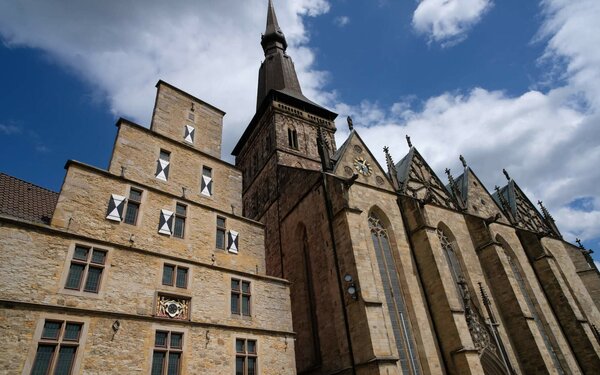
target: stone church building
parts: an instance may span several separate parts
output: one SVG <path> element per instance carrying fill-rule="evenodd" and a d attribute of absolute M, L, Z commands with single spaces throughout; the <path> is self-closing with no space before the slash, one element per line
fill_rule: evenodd
<path fill-rule="evenodd" d="M 270 0 L 266 28 L 260 43 L 266 56 L 259 69 L 256 113 L 233 150 L 235 166 L 221 160 L 223 111 L 160 80 L 150 129 L 120 118 L 108 169 L 68 160 L 62 189 L 59 194 L 0 173 L 0 334 L 4 339 L 0 359 L 1 374 L 164 374 L 270 375 L 303 374 L 327 375 L 472 374 L 600 374 L 600 276 L 587 249 L 565 242 L 551 215 L 539 201 L 541 213 L 506 171 L 506 185 L 489 192 L 462 156 L 463 171 L 455 177 L 448 169 L 444 184 L 407 137 L 409 151 L 385 149 L 386 166 L 379 164 L 348 118 L 349 136 L 338 148 L 334 139 L 336 114 L 305 97 Z"/>

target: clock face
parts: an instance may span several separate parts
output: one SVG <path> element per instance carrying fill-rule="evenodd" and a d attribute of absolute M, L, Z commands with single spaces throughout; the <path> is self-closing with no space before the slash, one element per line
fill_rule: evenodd
<path fill-rule="evenodd" d="M 361 158 L 355 158 L 354 163 L 354 167 L 357 171 L 365 176 L 367 176 L 371 175 L 372 171 L 370 164 L 365 159 Z"/>

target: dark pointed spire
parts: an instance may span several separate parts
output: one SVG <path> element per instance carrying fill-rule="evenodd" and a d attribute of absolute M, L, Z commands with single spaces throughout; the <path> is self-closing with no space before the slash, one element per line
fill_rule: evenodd
<path fill-rule="evenodd" d="M 261 44 L 266 54 L 269 49 L 278 47 L 283 49 L 285 51 L 287 48 L 287 42 L 284 35 L 279 26 L 276 15 L 272 0 L 269 0 L 268 4 L 267 17 L 266 27 L 265 32 L 262 36 L 261 40 Z"/>

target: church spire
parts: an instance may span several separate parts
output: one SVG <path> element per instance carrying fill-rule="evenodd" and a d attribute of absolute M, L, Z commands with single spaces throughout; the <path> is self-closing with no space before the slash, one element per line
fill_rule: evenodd
<path fill-rule="evenodd" d="M 262 63 L 259 72 L 259 77 L 257 99 L 257 111 L 262 103 L 271 90 L 281 91 L 301 101 L 311 103 L 302 93 L 302 92 L 292 59 L 286 54 L 287 42 L 285 37 L 279 26 L 272 0 L 269 0 L 268 4 L 266 28 L 264 33 L 261 38 L 261 45 L 265 55 L 265 59 Z"/>

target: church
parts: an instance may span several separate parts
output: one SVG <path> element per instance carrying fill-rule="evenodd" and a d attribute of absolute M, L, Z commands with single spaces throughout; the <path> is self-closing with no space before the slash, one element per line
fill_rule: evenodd
<path fill-rule="evenodd" d="M 307 98 L 303 93 L 271 0 L 268 2 L 266 29 L 260 41 L 265 57 L 259 68 L 256 112 L 232 152 L 236 165 L 222 161 L 221 143 L 224 111 L 162 80 L 158 82 L 150 128 L 119 118 L 109 165 L 106 170 L 69 159 L 60 193 L 0 173 L 0 333 L 5 340 L 0 355 L 0 373 L 13 374 L 289 375 L 596 374 L 600 371 L 600 274 L 586 248 L 566 242 L 548 210 L 538 201 L 539 211 L 506 170 L 506 185 L 488 190 L 461 155 L 463 170 L 455 176 L 447 169 L 444 183 L 407 136 L 407 151 L 384 148 L 386 163 L 381 166 L 348 117 L 349 136 L 338 148 L 334 138 L 337 114 Z"/>

